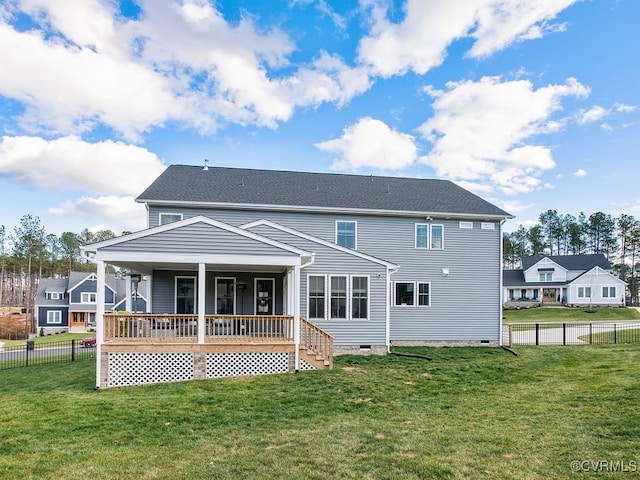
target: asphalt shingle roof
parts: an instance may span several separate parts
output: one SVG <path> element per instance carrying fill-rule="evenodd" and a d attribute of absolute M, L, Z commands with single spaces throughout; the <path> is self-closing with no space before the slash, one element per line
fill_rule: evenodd
<path fill-rule="evenodd" d="M 204 170 L 199 166 L 171 165 L 136 199 L 140 202 L 157 203 L 229 204 L 283 206 L 329 209 L 337 208 L 436 213 L 512 218 L 510 214 L 450 181 L 444 180 L 283 171 L 213 167 Z"/>
<path fill-rule="evenodd" d="M 568 270 L 590 270 L 596 266 L 606 270 L 611 270 L 612 267 L 603 254 L 589 254 L 585 255 L 574 255 L 552 256 L 547 256 L 549 259 Z M 541 256 L 530 256 L 522 258 L 522 266 L 525 271 L 545 257 Z"/>

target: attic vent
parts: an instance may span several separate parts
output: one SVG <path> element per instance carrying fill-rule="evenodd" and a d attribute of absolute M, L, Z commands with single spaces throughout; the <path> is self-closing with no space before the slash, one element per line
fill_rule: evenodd
<path fill-rule="evenodd" d="M 210 168 L 208 166 L 209 162 L 208 159 L 205 159 L 204 161 L 204 165 L 203 170 L 206 171 Z"/>

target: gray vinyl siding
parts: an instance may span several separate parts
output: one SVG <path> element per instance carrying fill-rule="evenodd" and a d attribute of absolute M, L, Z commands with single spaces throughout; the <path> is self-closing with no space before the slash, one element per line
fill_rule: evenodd
<path fill-rule="evenodd" d="M 310 321 L 335 337 L 333 342 L 337 345 L 386 345 L 386 266 L 356 256 L 267 226 L 260 226 L 249 229 L 253 232 L 296 247 L 308 251 L 315 252 L 314 263 L 301 269 L 301 285 L 300 306 L 301 316 L 308 319 L 308 294 L 307 281 L 309 275 L 321 275 L 327 278 L 332 275 L 349 277 L 356 276 L 367 276 L 369 280 L 369 304 L 368 319 L 364 320 L 356 319 L 339 320 L 333 319 L 322 320 L 314 319 Z M 326 310 L 330 308 L 327 301 Z"/>
<path fill-rule="evenodd" d="M 474 229 L 460 229 L 459 221 L 438 219 L 428 221 L 423 217 L 399 217 L 364 215 L 345 215 L 241 210 L 185 208 L 177 210 L 187 218 L 197 215 L 203 215 L 236 226 L 262 219 L 266 219 L 330 242 L 335 242 L 335 221 L 357 221 L 357 245 L 359 251 L 398 265 L 401 269 L 391 276 L 391 281 L 427 282 L 431 284 L 431 307 L 393 307 L 393 283 L 389 284 L 391 307 L 391 340 L 442 341 L 499 340 L 499 327 L 501 311 L 500 293 L 501 261 L 500 255 L 501 229 L 497 221 L 494 230 L 483 230 L 479 221 L 474 221 Z M 328 255 L 325 259 L 317 245 L 313 248 L 289 239 L 292 245 L 316 252 L 316 264 L 302 270 L 304 279 L 310 272 L 353 274 L 358 272 L 349 262 L 357 262 L 357 257 L 350 256 L 349 260 Z M 444 250 L 415 249 L 415 223 L 430 223 L 444 226 Z M 354 337 L 358 336 L 358 344 L 380 343 L 368 339 L 379 331 L 375 326 L 371 335 L 371 325 L 332 326 L 318 323 L 321 328 L 327 328 L 336 338 L 336 342 L 353 344 Z M 167 208 L 149 207 L 149 222 L 152 227 L 157 224 L 159 211 L 168 212 Z M 375 299 L 383 304 L 386 292 L 381 294 L 376 284 Z M 306 295 L 302 295 L 302 312 L 306 313 Z M 373 274 L 370 278 L 373 292 L 373 284 L 379 282 Z M 449 276 L 442 276 L 442 268 L 449 269 Z M 375 311 L 382 311 L 381 305 L 376 304 Z M 350 338 L 345 343 L 343 336 Z M 326 271 L 316 270 L 319 266 Z"/>
<path fill-rule="evenodd" d="M 102 251 L 120 251 L 168 253 L 228 254 L 276 255 L 295 255 L 290 252 L 232 232 L 203 223 L 196 223 L 164 232 L 162 232 L 103 248 Z"/>
<path fill-rule="evenodd" d="M 236 278 L 236 283 L 245 282 L 247 286 L 243 294 L 236 292 L 236 315 L 253 315 L 255 310 L 254 301 L 254 278 L 273 278 L 275 287 L 274 298 L 274 314 L 279 315 L 283 313 L 283 273 L 271 273 L 227 272 L 217 272 L 211 271 L 206 273 L 205 296 L 205 315 L 214 315 L 216 302 L 215 291 L 215 277 Z M 152 307 L 154 314 L 173 314 L 175 310 L 175 277 L 196 277 L 196 293 L 198 271 L 183 271 L 157 270 L 153 272 L 152 291 L 153 302 Z"/>

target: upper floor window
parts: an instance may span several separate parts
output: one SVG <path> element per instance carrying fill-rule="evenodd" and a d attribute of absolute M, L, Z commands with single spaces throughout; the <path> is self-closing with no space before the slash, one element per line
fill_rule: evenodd
<path fill-rule="evenodd" d="M 96 293 L 94 292 L 82 292 L 81 295 L 81 303 L 96 303 Z"/>
<path fill-rule="evenodd" d="M 481 224 L 481 229 L 486 230 L 495 230 L 495 223 L 483 222 Z"/>
<path fill-rule="evenodd" d="M 63 298 L 63 294 L 60 292 L 48 292 L 47 294 L 47 298 L 51 300 L 59 300 Z"/>
<path fill-rule="evenodd" d="M 347 248 L 356 249 L 356 221 L 336 221 L 336 244 Z"/>
<path fill-rule="evenodd" d="M 159 225 L 163 225 L 179 221 L 183 219 L 183 215 L 181 214 L 169 213 L 160 213 L 159 216 Z"/>
<path fill-rule="evenodd" d="M 540 272 L 539 275 L 539 281 L 542 282 L 549 282 L 553 281 L 553 272 Z"/>
<path fill-rule="evenodd" d="M 459 224 L 459 228 L 464 229 L 473 229 L 474 224 L 473 223 L 472 221 L 460 221 Z"/>
<path fill-rule="evenodd" d="M 415 224 L 415 248 L 420 249 L 443 249 L 443 225 L 423 224 Z"/>

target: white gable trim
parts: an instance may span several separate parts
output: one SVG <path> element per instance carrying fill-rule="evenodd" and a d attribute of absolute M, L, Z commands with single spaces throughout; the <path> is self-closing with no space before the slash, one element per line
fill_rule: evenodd
<path fill-rule="evenodd" d="M 90 273 L 72 287 L 67 289 L 69 293 L 81 285 L 85 282 L 89 280 L 97 281 L 97 277 L 95 273 Z M 105 282 L 105 286 L 112 291 L 115 296 L 116 292 L 115 289 L 110 286 Z M 77 303 L 75 302 L 69 302 L 72 303 Z"/>
<path fill-rule="evenodd" d="M 550 259 L 546 257 L 544 257 L 537 262 L 529 267 L 528 269 L 524 270 L 525 278 L 527 272 L 534 271 L 541 268 L 553 268 L 564 272 L 568 272 L 569 270 Z"/>
<path fill-rule="evenodd" d="M 160 233 L 191 225 L 198 223 L 203 223 L 271 246 L 284 250 L 302 257 L 312 258 L 311 253 L 245 230 L 204 216 L 195 216 L 190 218 L 130 234 L 125 236 L 115 238 L 85 246 L 80 249 L 86 252 L 92 252 L 96 253 L 99 249 L 154 235 Z"/>
<path fill-rule="evenodd" d="M 259 226 L 268 226 L 273 228 L 327 247 L 336 250 L 385 266 L 389 269 L 396 269 L 400 266 L 377 258 L 352 249 L 347 248 L 304 233 L 265 219 L 262 219 L 242 225 L 238 228 L 245 229 L 250 229 Z"/>
<path fill-rule="evenodd" d="M 619 285 L 626 285 L 627 283 L 614 275 L 608 271 L 598 266 L 596 266 L 591 269 L 585 272 L 568 283 L 568 285 L 576 284 L 577 285 L 583 285 L 584 280 L 585 280 L 589 277 L 605 277 L 609 283 L 615 283 Z M 584 285 L 588 285 L 585 282 Z"/>

